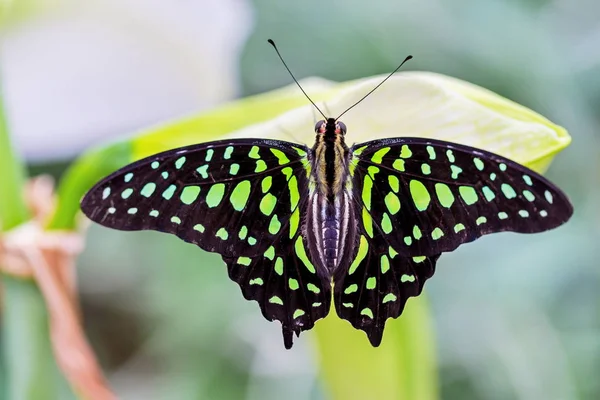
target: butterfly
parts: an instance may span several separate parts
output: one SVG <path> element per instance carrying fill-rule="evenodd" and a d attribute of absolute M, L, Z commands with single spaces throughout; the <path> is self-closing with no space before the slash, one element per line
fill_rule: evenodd
<path fill-rule="evenodd" d="M 230 279 L 238 283 L 245 299 L 257 301 L 265 319 L 281 321 L 285 348 L 292 348 L 293 335 L 312 328 L 316 321 L 327 316 L 333 300 L 337 314 L 365 333 L 373 346 L 379 346 L 387 319 L 400 317 L 408 298 L 420 295 L 426 280 L 434 274 L 436 262 L 441 254 L 486 234 L 503 231 L 534 233 L 555 228 L 570 219 L 573 209 L 566 195 L 548 180 L 531 170 L 500 155 L 455 143 L 415 137 L 380 139 L 348 146 L 345 141 L 347 127 L 338 117 L 321 120 L 315 124 L 315 142 L 313 146 L 268 139 L 233 139 L 197 144 L 160 153 L 130 164 L 98 182 L 82 199 L 81 210 L 92 220 L 106 227 L 125 231 L 155 230 L 172 234 L 207 251 L 219 253 L 227 265 Z"/>

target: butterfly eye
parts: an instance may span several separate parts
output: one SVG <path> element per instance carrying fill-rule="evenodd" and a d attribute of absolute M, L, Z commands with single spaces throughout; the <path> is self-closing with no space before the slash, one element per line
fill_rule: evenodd
<path fill-rule="evenodd" d="M 319 133 L 323 130 L 323 131 L 325 130 L 321 128 L 324 128 L 326 124 L 327 123 L 323 120 L 321 120 L 317 122 L 315 126 L 315 132 L 317 133 Z"/>
<path fill-rule="evenodd" d="M 346 134 L 347 128 L 345 124 L 343 122 L 339 121 L 338 120 L 337 125 L 339 126 L 339 130 L 340 128 L 342 134 Z"/>

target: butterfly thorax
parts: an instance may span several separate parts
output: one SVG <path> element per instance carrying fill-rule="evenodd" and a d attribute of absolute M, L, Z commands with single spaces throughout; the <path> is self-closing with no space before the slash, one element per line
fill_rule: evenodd
<path fill-rule="evenodd" d="M 311 192 L 310 203 L 312 210 L 307 221 L 308 240 L 313 243 L 313 256 L 326 268 L 328 276 L 332 274 L 338 266 L 344 249 L 347 245 L 349 214 L 349 195 L 346 191 L 345 183 L 348 178 L 347 163 L 349 150 L 344 141 L 345 125 L 331 118 L 326 121 L 321 121 L 315 126 L 316 136 L 315 144 L 312 149 L 312 178 L 314 191 Z"/>

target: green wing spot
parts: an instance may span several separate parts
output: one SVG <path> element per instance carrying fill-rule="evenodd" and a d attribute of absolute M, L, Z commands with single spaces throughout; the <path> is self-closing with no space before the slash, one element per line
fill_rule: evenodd
<path fill-rule="evenodd" d="M 454 163 L 455 161 L 455 157 L 452 150 L 450 149 L 449 148 L 446 152 L 446 154 L 447 158 L 450 163 Z"/>
<path fill-rule="evenodd" d="M 363 207 L 362 214 L 363 223 L 365 231 L 368 235 L 368 236 L 372 238 L 373 236 L 373 229 L 372 218 L 371 216 L 365 207 Z"/>
<path fill-rule="evenodd" d="M 483 162 L 480 158 L 476 157 L 473 160 L 475 166 L 479 171 L 483 171 L 484 167 L 484 163 Z"/>
<path fill-rule="evenodd" d="M 201 190 L 199 186 L 188 186 L 184 187 L 181 193 L 180 198 L 181 200 L 184 204 L 189 205 L 196 201 L 199 195 L 200 191 Z"/>
<path fill-rule="evenodd" d="M 307 153 L 303 149 L 295 147 L 293 147 L 296 152 L 297 152 L 300 157 L 305 157 Z"/>
<path fill-rule="evenodd" d="M 234 163 L 230 165 L 230 172 L 229 170 L 230 175 L 234 175 L 235 176 L 239 172 L 240 166 L 239 164 L 235 163 Z"/>
<path fill-rule="evenodd" d="M 429 164 L 425 163 L 424 162 L 421 166 L 421 168 L 422 174 L 426 175 L 430 175 L 431 173 L 431 168 Z"/>
<path fill-rule="evenodd" d="M 126 188 L 126 189 L 122 191 L 121 196 L 124 199 L 126 199 L 130 197 L 133 193 L 134 192 L 132 188 Z"/>
<path fill-rule="evenodd" d="M 451 164 L 451 175 L 452 179 L 458 179 L 458 175 L 462 172 L 463 172 L 462 168 L 459 167 L 453 164 L 452 166 Z"/>
<path fill-rule="evenodd" d="M 399 198 L 393 192 L 389 192 L 384 199 L 387 208 L 391 215 L 394 215 L 398 213 L 401 207 L 401 204 Z"/>
<path fill-rule="evenodd" d="M 382 255 L 380 259 L 380 263 L 381 273 L 384 274 L 390 269 L 390 263 L 388 258 L 386 255 Z"/>
<path fill-rule="evenodd" d="M 412 237 L 410 236 L 405 236 L 404 239 L 404 243 L 408 246 L 410 246 L 412 243 Z"/>
<path fill-rule="evenodd" d="M 523 175 L 523 179 L 525 183 L 529 186 L 532 186 L 533 184 L 531 177 L 530 177 L 527 175 Z"/>
<path fill-rule="evenodd" d="M 239 230 L 238 237 L 241 240 L 245 240 L 247 236 L 248 232 L 248 229 L 245 225 Z"/>
<path fill-rule="evenodd" d="M 375 152 L 372 157 L 371 160 L 373 163 L 380 164 L 382 161 L 383 156 L 389 152 L 391 148 L 389 147 L 384 147 Z"/>
<path fill-rule="evenodd" d="M 374 318 L 372 310 L 369 308 L 364 308 L 361 312 L 360 314 L 369 317 L 371 319 L 373 319 Z"/>
<path fill-rule="evenodd" d="M 186 158 L 184 155 L 176 160 L 175 165 L 176 169 L 181 169 L 185 163 L 186 162 Z"/>
<path fill-rule="evenodd" d="M 389 216 L 387 213 L 383 213 L 383 215 L 381 223 L 381 227 L 384 233 L 387 234 L 391 233 L 393 229 L 393 226 Z"/>
<path fill-rule="evenodd" d="M 491 181 L 495 181 L 496 177 L 497 177 L 496 173 L 491 173 L 490 175 L 490 179 Z"/>
<path fill-rule="evenodd" d="M 102 200 L 106 200 L 109 196 L 111 192 L 111 188 L 109 187 L 105 187 L 102 193 Z M 142 189 L 142 194 L 144 194 L 143 191 Z M 145 196 L 148 197 L 150 196 Z M 155 184 L 154 186 L 156 186 Z"/>
<path fill-rule="evenodd" d="M 505 212 L 499 212 L 498 214 L 498 218 L 502 220 L 506 219 L 508 218 L 508 214 Z"/>
<path fill-rule="evenodd" d="M 232 146 L 227 146 L 224 153 L 224 159 L 230 159 L 231 156 L 234 149 L 234 147 Z"/>
<path fill-rule="evenodd" d="M 526 210 L 519 210 L 518 214 L 523 218 L 525 218 L 529 217 L 529 212 Z"/>
<path fill-rule="evenodd" d="M 416 207 L 419 211 L 424 211 L 428 208 L 431 198 L 429 193 L 423 183 L 417 180 L 410 180 L 409 186 L 410 192 L 414 203 Z"/>
<path fill-rule="evenodd" d="M 167 200 L 171 200 L 171 199 L 175 192 L 177 188 L 174 184 L 172 184 L 162 193 L 162 197 L 166 199 Z"/>
<path fill-rule="evenodd" d="M 267 193 L 261 200 L 259 207 L 262 213 L 267 216 L 270 216 L 273 211 L 275 207 L 277 202 L 277 198 L 272 194 L 271 193 Z"/>
<path fill-rule="evenodd" d="M 395 169 L 401 172 L 404 172 L 405 170 L 405 161 L 402 159 L 397 159 L 393 162 L 392 167 Z"/>
<path fill-rule="evenodd" d="M 157 161 L 155 161 L 151 163 L 151 168 L 153 169 L 157 169 L 160 165 L 161 164 Z"/>
<path fill-rule="evenodd" d="M 366 282 L 366 287 L 368 290 L 372 290 L 376 288 L 376 278 L 374 277 L 369 277 Z"/>
<path fill-rule="evenodd" d="M 431 160 L 435 160 L 436 158 L 436 154 L 435 149 L 431 146 L 427 145 L 429 146 L 426 146 L 426 149 L 428 153 L 430 161 Z"/>
<path fill-rule="evenodd" d="M 391 189 L 394 193 L 398 193 L 399 191 L 399 179 L 394 175 L 388 175 L 388 182 Z"/>
<path fill-rule="evenodd" d="M 547 190 L 544 193 L 545 199 L 546 199 L 548 203 L 552 204 L 553 202 L 553 197 L 551 193 Z"/>
<path fill-rule="evenodd" d="M 259 173 L 264 171 L 268 168 L 267 167 L 266 163 L 262 160 L 257 160 L 256 163 L 255 173 Z"/>
<path fill-rule="evenodd" d="M 365 206 L 367 210 L 371 211 L 371 198 L 373 183 L 373 179 L 368 175 L 364 177 L 364 182 L 362 190 L 362 199 Z"/>
<path fill-rule="evenodd" d="M 412 156 L 412 152 L 409 147 L 408 145 L 403 145 L 401 148 L 401 150 L 400 157 L 406 159 L 406 158 L 410 158 Z"/>
<path fill-rule="evenodd" d="M 458 233 L 466 229 L 466 228 L 463 223 L 459 223 L 454 226 L 454 232 L 457 233 Z"/>
<path fill-rule="evenodd" d="M 205 231 L 205 227 L 201 224 L 198 224 L 194 225 L 193 229 L 201 233 L 204 233 Z"/>
<path fill-rule="evenodd" d="M 289 278 L 288 283 L 289 288 L 292 290 L 296 290 L 299 288 L 299 284 L 297 280 L 293 278 Z"/>
<path fill-rule="evenodd" d="M 201 176 L 203 179 L 207 179 L 209 175 L 208 174 L 208 165 L 203 165 L 199 167 L 196 170 Z"/>
<path fill-rule="evenodd" d="M 478 226 L 482 224 L 487 222 L 487 218 L 483 216 L 476 218 L 476 223 Z"/>
<path fill-rule="evenodd" d="M 259 153 L 259 147 L 257 146 L 252 146 L 252 147 L 249 153 L 248 154 L 249 157 L 253 159 L 260 159 L 261 157 Z"/>
<path fill-rule="evenodd" d="M 154 217 L 158 217 L 159 215 L 159 211 L 157 210 L 151 210 L 149 213 L 150 216 Z"/>
<path fill-rule="evenodd" d="M 273 246 L 271 246 L 265 251 L 264 256 L 264 257 L 272 261 L 274 259 L 275 255 L 275 250 Z"/>
<path fill-rule="evenodd" d="M 422 233 L 419 227 L 420 226 L 415 225 L 413 228 L 413 237 L 417 240 L 421 239 L 422 235 Z"/>
<path fill-rule="evenodd" d="M 351 284 L 344 290 L 344 294 L 350 294 L 354 293 L 358 291 L 358 285 L 356 284 Z"/>
<path fill-rule="evenodd" d="M 357 254 L 350 267 L 348 272 L 349 274 L 353 274 L 355 272 L 359 265 L 367 255 L 369 247 L 369 245 L 365 236 L 361 235 L 360 237 L 359 246 L 357 253 Z"/>
<path fill-rule="evenodd" d="M 289 167 L 285 167 L 281 169 L 281 172 L 286 176 L 286 180 L 289 180 L 291 177 L 293 173 L 293 169 Z"/>
<path fill-rule="evenodd" d="M 464 202 L 468 205 L 472 205 L 476 203 L 478 201 L 478 197 L 476 192 L 474 188 L 469 186 L 460 186 L 459 189 L 459 193 Z"/>
<path fill-rule="evenodd" d="M 220 203 L 224 195 L 225 187 L 224 183 L 218 183 L 211 186 L 206 197 L 206 203 L 210 209 L 211 208 L 217 207 Z"/>
<path fill-rule="evenodd" d="M 269 303 L 274 304 L 283 305 L 283 301 L 280 297 L 276 296 L 272 296 L 269 300 Z"/>
<path fill-rule="evenodd" d="M 145 184 L 140 193 L 145 197 L 147 198 L 151 197 L 153 193 L 154 193 L 156 188 L 156 184 L 152 182 L 150 182 Z"/>
<path fill-rule="evenodd" d="M 517 195 L 513 187 L 510 185 L 506 183 L 504 183 L 501 185 L 501 189 L 503 193 L 507 199 L 512 199 L 516 197 Z"/>
<path fill-rule="evenodd" d="M 257 242 L 257 240 L 253 237 L 249 236 L 247 242 L 248 240 L 249 245 L 254 246 Z"/>
<path fill-rule="evenodd" d="M 181 224 L 181 219 L 179 217 L 175 216 L 174 216 L 172 217 L 171 217 L 170 221 L 173 223 L 177 224 Z"/>
<path fill-rule="evenodd" d="M 248 200 L 250 196 L 251 188 L 251 184 L 249 180 L 245 180 L 238 183 L 233 190 L 230 196 L 230 202 L 236 211 L 242 211 L 246 206 Z"/>
<path fill-rule="evenodd" d="M 446 184 L 442 183 L 436 183 L 435 188 L 436 194 L 441 205 L 444 207 L 449 209 L 455 201 L 455 197 L 450 189 Z"/>
<path fill-rule="evenodd" d="M 354 307 L 353 303 L 342 303 L 343 307 L 348 308 L 352 308 Z"/>
<path fill-rule="evenodd" d="M 389 302 L 393 302 L 397 300 L 397 296 L 392 293 L 389 293 L 385 296 L 384 297 L 382 303 L 384 304 Z"/>
<path fill-rule="evenodd" d="M 261 186 L 262 192 L 263 194 L 267 192 L 268 192 L 272 185 L 272 176 L 269 175 L 264 178 L 263 179 L 261 182 Z"/>
<path fill-rule="evenodd" d="M 293 319 L 296 319 L 304 315 L 305 315 L 305 311 L 301 309 L 296 309 L 293 315 Z"/>
<path fill-rule="evenodd" d="M 134 174 L 130 172 L 131 173 L 127 173 L 124 177 L 124 182 L 129 183 L 132 179 L 134 175 Z"/>
<path fill-rule="evenodd" d="M 523 196 L 530 202 L 531 202 L 535 201 L 535 197 L 533 193 L 528 190 L 523 190 Z"/>
<path fill-rule="evenodd" d="M 393 259 L 397 254 L 398 256 L 398 253 L 393 247 L 389 246 L 388 251 L 390 258 L 392 258 Z"/>
<path fill-rule="evenodd" d="M 432 235 L 431 235 L 433 240 L 437 240 L 444 236 L 444 232 L 438 227 L 437 227 L 432 231 Z"/>
<path fill-rule="evenodd" d="M 116 208 L 115 207 L 111 207 L 108 209 L 108 213 L 110 214 L 114 214 L 116 212 Z"/>
<path fill-rule="evenodd" d="M 311 283 L 308 283 L 307 285 L 307 289 L 312 292 L 316 294 L 319 294 L 321 292 L 319 288 L 315 285 Z"/>
<path fill-rule="evenodd" d="M 412 257 L 413 261 L 416 263 L 420 263 L 424 261 L 425 261 L 426 257 L 424 256 L 418 256 L 416 257 Z"/>
<path fill-rule="evenodd" d="M 278 159 L 279 165 L 283 165 L 289 163 L 290 161 L 286 154 L 279 150 L 274 148 L 270 148 L 270 150 Z"/>
<path fill-rule="evenodd" d="M 136 214 L 138 210 L 138 208 L 132 207 L 127 210 L 127 213 L 131 215 Z"/>
<path fill-rule="evenodd" d="M 237 260 L 237 264 L 243 265 L 245 266 L 249 266 L 251 263 L 251 258 L 247 257 L 239 257 Z"/>
<path fill-rule="evenodd" d="M 295 210 L 298 204 L 300 199 L 300 195 L 298 187 L 298 184 L 296 176 L 292 176 L 289 180 L 288 182 L 288 186 L 290 193 L 290 210 Z"/>
<path fill-rule="evenodd" d="M 210 162 L 212 159 L 214 152 L 214 150 L 212 149 L 208 149 L 206 153 L 205 162 Z"/>
<path fill-rule="evenodd" d="M 162 171 L 164 172 L 161 172 L 161 177 L 162 175 L 163 179 L 167 179 L 169 175 L 170 174 L 166 171 Z"/>
<path fill-rule="evenodd" d="M 485 199 L 489 202 L 490 202 L 495 198 L 495 194 L 494 193 L 488 186 L 484 186 L 482 189 Z"/>
<path fill-rule="evenodd" d="M 401 277 L 401 281 L 402 283 L 409 282 L 415 282 L 415 280 L 416 280 L 414 275 L 403 274 Z"/>
<path fill-rule="evenodd" d="M 316 273 L 315 267 L 314 266 L 310 261 L 307 256 L 303 241 L 302 236 L 299 235 L 295 243 L 295 249 L 297 257 L 301 260 L 307 269 L 312 273 Z"/>
<path fill-rule="evenodd" d="M 283 260 L 281 257 L 277 257 L 277 258 L 275 261 L 274 269 L 277 274 L 281 276 L 283 275 Z"/>
<path fill-rule="evenodd" d="M 264 280 L 263 282 L 262 278 L 256 278 L 249 281 L 250 285 L 257 285 L 262 286 L 264 284 Z"/>
<path fill-rule="evenodd" d="M 506 164 L 502 163 L 499 164 L 499 169 L 503 172 L 505 172 L 507 168 Z"/>
<path fill-rule="evenodd" d="M 299 222 L 300 218 L 299 209 L 297 208 L 292 214 L 289 220 L 289 238 L 292 239 L 295 235 L 297 231 L 299 226 Z"/>
<path fill-rule="evenodd" d="M 323 304 L 320 302 L 314 302 L 313 304 L 312 302 L 312 307 L 319 307 Z"/>
<path fill-rule="evenodd" d="M 353 153 L 353 155 L 358 156 L 369 146 L 363 146 L 359 148 L 354 150 Z"/>
<path fill-rule="evenodd" d="M 227 240 L 229 235 L 226 229 L 224 228 L 220 228 L 215 235 L 217 237 L 223 240 Z"/>
<path fill-rule="evenodd" d="M 277 214 L 274 214 L 270 221 L 269 225 L 268 230 L 271 235 L 276 235 L 279 231 L 281 227 L 281 224 L 278 218 Z"/>
<path fill-rule="evenodd" d="M 548 214 L 546 210 L 542 210 L 539 212 L 540 216 L 544 218 L 548 216 Z"/>

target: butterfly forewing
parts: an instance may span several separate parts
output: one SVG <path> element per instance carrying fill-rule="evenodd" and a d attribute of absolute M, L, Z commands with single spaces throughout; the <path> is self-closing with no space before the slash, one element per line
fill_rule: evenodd
<path fill-rule="evenodd" d="M 107 227 L 123 230 L 155 230 L 171 233 L 206 250 L 220 253 L 228 265 L 230 277 L 239 284 L 246 298 L 257 300 L 265 317 L 271 320 L 276 319 L 282 322 L 286 347 L 292 347 L 291 333 L 312 328 L 316 320 L 327 315 L 330 302 L 330 283 L 323 284 L 309 259 L 301 233 L 301 223 L 305 210 L 310 169 L 306 147 L 279 141 L 241 139 L 201 144 L 164 152 L 129 165 L 104 179 L 88 192 L 82 201 L 81 208 L 89 218 Z"/>
<path fill-rule="evenodd" d="M 554 228 L 565 222 L 572 215 L 572 207 L 564 194 L 547 180 L 538 174 L 506 158 L 484 151 L 461 145 L 423 138 L 401 138 L 376 141 L 354 145 L 351 166 L 355 195 L 362 208 L 360 219 L 365 227 L 367 236 L 372 236 L 377 228 L 395 249 L 404 256 L 430 256 L 454 250 L 461 244 L 472 241 L 484 234 L 502 231 L 529 233 L 539 232 Z"/>

